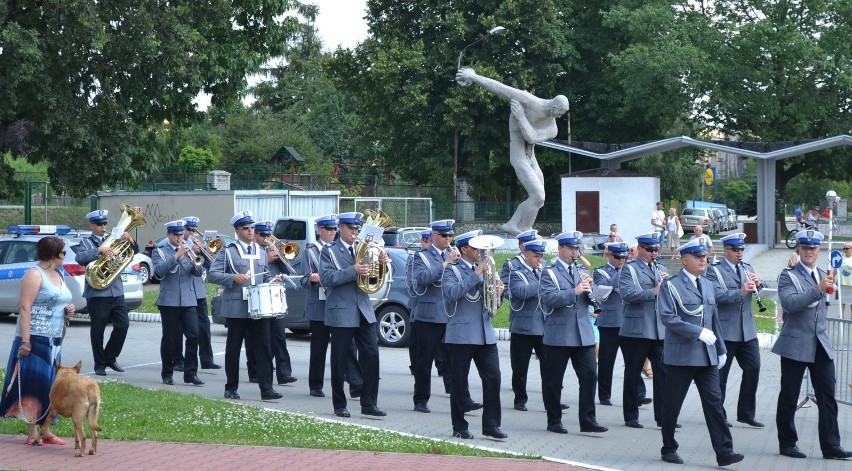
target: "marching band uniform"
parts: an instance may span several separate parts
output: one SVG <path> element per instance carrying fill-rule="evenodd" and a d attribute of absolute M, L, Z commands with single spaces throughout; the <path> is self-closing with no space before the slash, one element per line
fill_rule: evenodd
<path fill-rule="evenodd" d="M 827 306 L 823 301 L 827 287 L 834 283 L 832 277 L 816 266 L 822 234 L 814 230 L 804 230 L 797 233 L 797 252 L 801 260 L 793 266 L 782 271 L 778 280 L 778 294 L 783 313 L 783 326 L 771 351 L 781 357 L 781 381 L 776 414 L 780 454 L 795 458 L 806 458 L 805 454 L 795 445 L 798 439 L 794 418 L 804 372 L 808 370 L 818 408 L 818 430 L 820 446 L 824 459 L 844 459 L 852 457 L 852 453 L 841 448 L 838 421 L 838 413 L 835 391 L 836 380 L 833 348 L 827 333 Z"/>
<path fill-rule="evenodd" d="M 256 362 L 261 398 L 265 400 L 279 399 L 283 396 L 272 388 L 270 337 L 270 319 L 251 319 L 248 312 L 248 303 L 242 291 L 248 286 L 271 281 L 273 275 L 269 273 L 265 256 L 253 239 L 254 220 L 252 211 L 242 211 L 233 216 L 230 222 L 237 232 L 238 240 L 230 244 L 217 255 L 208 273 L 208 281 L 223 286 L 221 313 L 228 321 L 225 368 L 226 372 L 225 398 L 238 399 L 240 351 L 244 340 L 253 353 Z M 247 277 L 242 283 L 235 280 Z"/>
<path fill-rule="evenodd" d="M 504 440 L 509 436 L 500 430 L 501 420 L 500 397 L 500 369 L 495 333 L 491 320 L 494 314 L 486 310 L 483 300 L 483 276 L 476 272 L 474 265 L 479 255 L 477 250 L 468 245 L 472 238 L 481 234 L 481 230 L 474 230 L 456 237 L 456 245 L 461 252 L 461 257 L 456 263 L 449 265 L 443 273 L 441 290 L 443 295 L 445 312 L 448 318 L 445 335 L 452 379 L 450 400 L 453 435 L 458 438 L 472 439 L 473 435 L 468 429 L 468 422 L 464 419 L 466 387 L 465 380 L 469 374 L 471 360 L 475 363 L 482 381 L 484 406 L 482 418 L 483 435 Z"/>
<path fill-rule="evenodd" d="M 678 248 L 684 268 L 674 276 L 668 278 L 663 282 L 658 296 L 659 316 L 666 328 L 663 356 L 663 361 L 666 366 L 666 397 L 663 405 L 662 428 L 663 446 L 661 450 L 662 460 L 671 463 L 684 463 L 677 452 L 679 443 L 674 439 L 677 419 L 690 385 L 694 382 L 699 393 L 712 445 L 719 467 L 742 461 L 744 455 L 733 453 L 731 432 L 725 422 L 722 408 L 719 371 L 726 361 L 726 352 L 718 316 L 712 282 L 700 276 L 706 269 L 707 247 L 695 238 Z"/>
<path fill-rule="evenodd" d="M 152 253 L 152 260 L 155 276 L 160 280 L 159 295 L 156 303 L 160 311 L 162 331 L 160 353 L 162 365 L 161 376 L 164 384 L 173 385 L 173 369 L 175 354 L 175 334 L 186 339 L 186 355 L 183 368 L 184 382 L 198 386 L 204 384 L 197 376 L 198 341 L 197 296 L 195 290 L 194 277 L 200 277 L 203 272 L 201 267 L 188 258 L 189 251 L 183 238 L 185 230 L 185 220 L 177 220 L 166 223 L 169 244 L 163 247 L 155 248 Z"/>
<path fill-rule="evenodd" d="M 559 244 L 559 257 L 540 277 L 542 307 L 544 311 L 544 329 L 542 341 L 547 352 L 546 371 L 542 374 L 544 402 L 547 413 L 547 431 L 564 434 L 568 432 L 561 422 L 562 414 L 560 400 L 563 378 L 570 359 L 578 379 L 579 391 L 578 419 L 582 432 L 600 433 L 609 430 L 597 423 L 594 400 L 596 384 L 595 338 L 588 316 L 589 299 L 588 292 L 577 290 L 584 281 L 584 275 L 591 278 L 586 269 L 573 263 L 579 255 L 583 234 L 577 231 L 560 233 L 556 238 Z"/>
<path fill-rule="evenodd" d="M 723 412 L 727 418 L 724 408 L 727 381 L 734 357 L 742 369 L 742 377 L 737 408 L 737 421 L 761 428 L 765 425 L 755 420 L 756 398 L 760 368 L 760 350 L 752 308 L 753 290 L 748 290 L 743 294 L 743 284 L 750 282 L 747 273 L 754 273 L 754 267 L 740 260 L 745 246 L 745 233 L 739 233 L 726 236 L 721 239 L 724 247 L 724 258 L 710 266 L 705 275 L 714 285 L 714 292 L 723 339 L 727 350 L 727 360 L 720 372 L 720 381 Z"/>
<path fill-rule="evenodd" d="M 658 236 L 656 232 L 637 236 L 639 257 L 624 264 L 619 277 L 619 293 L 624 303 L 624 319 L 619 332 L 625 365 L 623 391 L 623 414 L 626 426 L 634 428 L 643 428 L 638 421 L 639 415 L 641 373 L 646 357 L 651 361 L 653 372 L 654 418 L 658 425 L 661 420 L 666 374 L 662 359 L 665 330 L 657 314 L 656 305 L 657 296 L 655 288 L 663 280 L 654 260 L 659 251 Z"/>
<path fill-rule="evenodd" d="M 409 299 L 407 306 L 410 314 L 408 327 L 409 353 L 409 369 L 411 374 L 414 375 L 414 371 L 417 352 L 417 344 L 415 324 L 416 319 L 415 312 L 419 296 L 413 288 L 413 262 L 416 256 L 409 256 L 406 261 L 406 286 Z M 431 239 L 432 233 L 431 229 L 420 232 L 420 250 L 429 249 L 432 243 Z M 436 357 L 436 368 L 438 368 L 439 376 L 444 375 Z"/>
<path fill-rule="evenodd" d="M 377 399 L 379 383 L 379 353 L 375 328 L 376 318 L 372 304 L 367 293 L 358 288 L 356 281 L 357 277 L 354 242 L 361 225 L 363 214 L 355 212 L 341 214 L 338 218 L 338 223 L 346 226 L 340 228 L 341 237 L 331 245 L 323 249 L 320 262 L 320 281 L 322 286 L 326 288 L 326 301 L 324 321 L 331 331 L 331 380 L 334 414 L 340 417 L 349 417 L 343 386 L 348 357 L 354 338 L 363 377 L 363 385 L 360 397 L 361 414 L 384 417 L 387 413 L 377 408 Z"/>
<path fill-rule="evenodd" d="M 526 387 L 528 371 L 533 349 L 539 360 L 540 377 L 544 380 L 547 372 L 547 352 L 542 341 L 544 330 L 544 314 L 539 296 L 540 281 L 542 265 L 534 268 L 527 264 L 523 253 L 529 251 L 540 255 L 544 255 L 544 245 L 540 239 L 525 241 L 519 262 L 510 270 L 507 285 L 509 303 L 510 343 L 510 358 L 512 370 L 512 389 L 514 393 L 514 410 L 526 411 L 528 398 Z"/>
<path fill-rule="evenodd" d="M 500 279 L 504 286 L 508 286 L 509 282 L 510 274 L 513 270 L 517 270 L 523 263 L 523 254 L 522 256 L 523 244 L 525 243 L 538 238 L 538 234 L 537 230 L 529 230 L 520 233 L 516 237 L 519 247 L 519 253 L 504 262 L 500 272 Z M 508 298 L 509 294 L 508 287 L 504 292 L 504 298 Z"/>
<path fill-rule="evenodd" d="M 86 280 L 83 293 L 91 319 L 90 336 L 94 360 L 94 372 L 98 375 L 106 375 L 105 368 L 109 367 L 118 372 L 125 371 L 116 363 L 123 347 L 129 326 L 129 318 L 125 301 L 123 284 L 121 276 L 117 276 L 111 284 L 103 289 L 96 289 Z M 93 235 L 81 240 L 79 250 L 76 255 L 76 261 L 85 267 L 101 257 L 100 247 L 106 237 L 105 231 L 108 215 L 108 210 L 95 210 L 86 215 Z M 107 323 L 112 324 L 112 331 L 106 346 L 102 343 Z M 125 232 L 121 237 L 133 244 L 134 252 L 138 252 L 135 241 Z"/>

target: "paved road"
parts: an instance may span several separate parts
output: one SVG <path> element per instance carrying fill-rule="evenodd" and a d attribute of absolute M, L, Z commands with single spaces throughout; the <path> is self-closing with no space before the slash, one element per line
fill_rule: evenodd
<path fill-rule="evenodd" d="M 480 435 L 481 413 L 469 414 L 470 429 L 477 436 L 468 444 L 550 457 L 586 466 L 633 470 L 656 470 L 665 465 L 659 458 L 661 439 L 659 429 L 655 427 L 650 406 L 641 408 L 640 421 L 647 427 L 639 431 L 623 426 L 620 388 L 615 388 L 612 407 L 597 406 L 598 421 L 611 429 L 605 434 L 580 434 L 577 418 L 577 385 L 571 368 L 566 375 L 563 401 L 571 405 L 562 421 L 569 430 L 568 435 L 556 435 L 545 430 L 546 420 L 541 399 L 541 384 L 535 364 L 530 368 L 528 412 L 512 411 L 508 342 L 500 341 L 499 346 L 502 373 L 503 430 L 510 435 L 506 441 L 489 440 Z M 288 344 L 298 382 L 276 388 L 285 395 L 281 401 L 261 402 L 257 385 L 243 383 L 239 390 L 244 402 L 323 418 L 441 439 L 452 439 L 448 399 L 437 376 L 433 381 L 432 414 L 423 414 L 412 411 L 413 378 L 409 375 L 407 350 L 381 348 L 381 377 L 379 405 L 389 413 L 384 419 L 360 416 L 357 402 L 350 402 L 351 419 L 337 419 L 333 414 L 327 375 L 325 390 L 329 397 L 315 398 L 308 396 L 307 371 L 309 343 L 306 337 L 289 339 Z M 739 469 L 772 469 L 776 471 L 806 468 L 828 470 L 848 469 L 849 464 L 821 459 L 816 429 L 817 411 L 815 407 L 803 408 L 797 415 L 800 448 L 812 458 L 805 460 L 793 460 L 778 455 L 774 414 L 780 374 L 778 357 L 767 351 L 762 351 L 763 368 L 758 394 L 757 420 L 767 423 L 767 429 L 753 429 L 735 422 L 732 430 L 736 451 L 747 455 Z M 108 378 L 126 381 L 143 387 L 171 389 L 183 393 L 194 393 L 221 399 L 225 381 L 223 370 L 202 370 L 199 375 L 207 384 L 201 387 L 183 385 L 165 386 L 160 383 L 159 349 L 160 323 L 132 322 L 125 350 L 118 361 L 128 370 L 123 375 L 109 371 Z M 693 390 L 689 393 L 679 420 L 683 425 L 677 435 L 681 447 L 679 451 L 687 464 L 677 469 L 697 469 L 716 466 L 697 393 Z M 75 321 L 69 330 L 64 350 L 65 364 L 84 360 L 84 371 L 91 372 L 91 355 L 88 337 L 88 321 Z M 760 275 L 769 280 L 774 279 L 791 251 L 775 249 L 753 257 L 752 262 Z M 852 408 L 840 405 L 840 427 L 845 447 L 852 448 L 849 434 Z M 213 325 L 213 347 L 219 363 L 223 362 L 225 328 Z M 14 331 L 13 319 L 0 319 L 0 339 L 10 339 Z M 473 398 L 482 399 L 480 382 L 473 367 L 470 381 Z M 740 370 L 733 367 L 729 386 L 734 389 L 739 384 Z M 735 391 L 728 396 L 727 409 L 735 416 L 736 395 Z M 621 385 L 623 364 L 619 358 L 614 385 Z M 8 353 L 7 347 L 0 346 L 0 360 L 5 364 Z"/>

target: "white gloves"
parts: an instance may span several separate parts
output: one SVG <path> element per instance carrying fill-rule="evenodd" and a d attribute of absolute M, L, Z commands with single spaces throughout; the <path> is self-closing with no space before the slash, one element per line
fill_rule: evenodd
<path fill-rule="evenodd" d="M 726 364 L 727 356 L 726 354 L 721 354 L 723 355 L 718 356 L 718 369 L 721 370 L 724 366 Z"/>
<path fill-rule="evenodd" d="M 707 345 L 713 345 L 716 341 L 716 337 L 714 333 L 710 330 L 706 328 L 703 328 L 699 335 L 699 340 L 703 342 Z"/>

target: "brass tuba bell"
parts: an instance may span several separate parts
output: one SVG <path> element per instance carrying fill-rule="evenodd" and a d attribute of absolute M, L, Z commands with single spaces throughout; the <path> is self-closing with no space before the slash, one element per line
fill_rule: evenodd
<path fill-rule="evenodd" d="M 89 264 L 86 268 L 86 280 L 93 288 L 102 290 L 111 285 L 120 274 L 132 261 L 134 254 L 133 245 L 127 240 L 113 238 L 112 233 L 103 240 L 102 246 L 106 245 L 112 250 L 114 255 L 110 257 L 103 256 Z M 128 205 L 122 203 L 120 210 L 122 214 L 116 227 L 123 233 L 138 227 L 143 227 L 147 225 L 142 214 Z"/>

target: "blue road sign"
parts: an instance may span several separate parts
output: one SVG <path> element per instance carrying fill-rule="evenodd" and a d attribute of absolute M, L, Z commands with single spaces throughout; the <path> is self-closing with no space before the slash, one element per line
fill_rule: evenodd
<path fill-rule="evenodd" d="M 840 251 L 836 250 L 832 250 L 830 254 L 830 263 L 832 268 L 836 269 L 840 267 L 842 263 L 842 255 Z"/>

